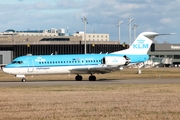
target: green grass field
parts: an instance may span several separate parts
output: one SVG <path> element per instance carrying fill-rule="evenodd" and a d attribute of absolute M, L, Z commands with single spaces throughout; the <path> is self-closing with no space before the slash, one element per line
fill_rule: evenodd
<path fill-rule="evenodd" d="M 61 86 L 39 87 L 0 87 L 0 119 L 5 120 L 65 120 L 97 120 L 101 119 L 106 120 L 122 120 L 120 119 L 129 120 L 176 120 L 180 119 L 180 84 L 121 84 L 117 85 L 102 85 L 92 86 L 88 85 L 78 86 Z M 103 75 L 96 75 L 98 79 L 131 79 L 164 78 L 178 78 L 180 77 L 179 73 L 180 69 L 178 68 L 160 68 L 156 69 L 142 69 L 142 74 L 137 74 L 137 69 L 125 69 L 122 71 L 117 72 Z M 69 76 L 67 75 L 49 75 L 45 76 L 41 75 L 42 76 L 27 77 L 31 80 L 66 80 L 74 80 L 74 75 Z M 9 80 L 14 81 L 20 81 L 20 79 L 0 72 L 0 80 L 3 81 Z M 88 78 L 87 74 L 84 78 Z"/>

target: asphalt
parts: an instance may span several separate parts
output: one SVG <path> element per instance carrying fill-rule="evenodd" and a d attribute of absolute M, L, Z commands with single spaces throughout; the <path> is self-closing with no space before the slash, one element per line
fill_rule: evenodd
<path fill-rule="evenodd" d="M 158 79 L 140 79 L 132 80 L 134 79 L 126 80 L 106 80 L 90 81 L 69 81 L 65 80 L 57 81 L 46 81 L 48 80 L 44 81 L 43 80 L 35 81 L 28 81 L 24 82 L 18 81 L 7 81 L 9 82 L 4 81 L 0 82 L 0 87 L 12 87 L 29 86 L 40 86 L 38 87 L 43 86 L 71 86 L 88 85 L 113 85 L 117 84 L 115 85 L 122 84 L 180 84 L 180 79 L 176 78 L 160 78 Z"/>

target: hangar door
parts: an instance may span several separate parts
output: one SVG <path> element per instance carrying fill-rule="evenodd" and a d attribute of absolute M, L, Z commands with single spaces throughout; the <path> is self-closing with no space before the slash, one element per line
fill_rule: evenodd
<path fill-rule="evenodd" d="M 0 55 L 0 64 L 3 64 L 3 55 Z"/>
<path fill-rule="evenodd" d="M 28 72 L 33 72 L 34 68 L 34 63 L 32 58 L 29 58 L 27 59 L 28 63 Z"/>

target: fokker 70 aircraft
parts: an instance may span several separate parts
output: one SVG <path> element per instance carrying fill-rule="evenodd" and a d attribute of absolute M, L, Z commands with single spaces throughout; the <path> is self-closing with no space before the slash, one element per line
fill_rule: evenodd
<path fill-rule="evenodd" d="M 161 35 L 168 35 L 166 34 L 160 34 L 152 32 L 142 32 L 136 39 L 130 47 L 130 48 L 123 50 L 114 52 L 107 54 L 84 54 L 62 55 L 30 55 L 22 56 L 15 58 L 12 62 L 12 63 L 6 65 L 3 69 L 4 72 L 9 74 L 13 74 L 17 77 L 21 77 L 22 78 L 22 82 L 26 82 L 25 75 L 46 74 L 76 74 L 75 81 L 80 81 L 84 78 L 80 75 L 83 74 L 90 74 L 89 79 L 91 81 L 96 81 L 96 77 L 92 74 L 98 73 L 102 73 L 101 74 L 112 72 L 118 70 L 120 70 L 125 66 L 133 64 L 136 64 L 147 61 L 149 59 L 149 55 L 147 53 L 153 41 L 152 41 L 156 36 Z"/>

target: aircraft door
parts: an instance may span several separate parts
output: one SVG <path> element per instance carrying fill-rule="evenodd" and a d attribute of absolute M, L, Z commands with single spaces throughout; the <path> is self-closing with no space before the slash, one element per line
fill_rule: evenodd
<path fill-rule="evenodd" d="M 28 58 L 27 60 L 28 64 L 28 72 L 33 72 L 34 68 L 34 63 L 32 58 Z"/>

